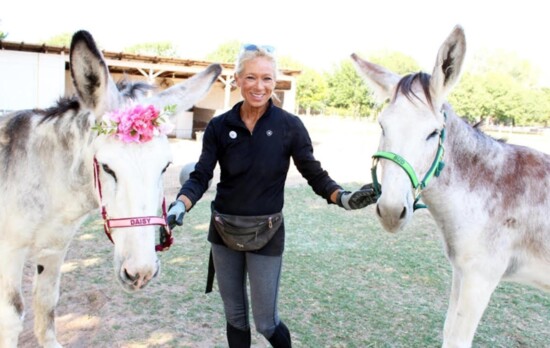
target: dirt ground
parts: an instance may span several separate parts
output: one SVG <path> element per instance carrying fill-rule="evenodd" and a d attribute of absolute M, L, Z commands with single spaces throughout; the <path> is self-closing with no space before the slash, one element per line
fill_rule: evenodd
<path fill-rule="evenodd" d="M 324 117 L 301 117 L 309 130 L 313 142 L 316 157 L 322 164 L 336 182 L 360 184 L 370 182 L 371 155 L 376 151 L 379 133 L 377 124 L 363 119 Z M 116 326 L 118 333 L 125 330 L 139 330 L 134 323 L 122 313 L 118 313 L 112 305 L 126 295 L 121 291 L 108 291 L 106 287 L 96 287 L 92 286 L 84 288 L 77 282 L 75 272 L 67 272 L 62 277 L 60 301 L 57 310 L 56 324 L 59 340 L 65 347 L 80 348 L 87 348 L 91 337 L 96 337 L 100 326 L 111 325 Z M 179 140 L 173 139 L 171 143 L 173 148 L 174 158 L 173 164 L 168 170 L 165 177 L 166 200 L 171 202 L 179 188 L 179 174 L 182 166 L 198 159 L 201 147 L 199 142 L 192 140 Z M 30 348 L 38 347 L 32 328 L 33 322 L 31 288 L 33 270 L 29 265 L 25 271 L 24 284 L 26 311 L 24 330 L 20 337 L 19 347 Z M 77 247 L 71 247 L 68 253 L 64 269 L 73 270 L 82 262 L 81 253 L 85 253 L 90 246 L 78 242 Z M 292 164 L 286 185 L 298 185 L 306 183 Z M 157 337 L 156 343 L 140 345 L 139 347 L 162 347 L 163 337 Z M 535 146 L 544 151 L 550 151 L 548 138 Z M 213 347 L 214 343 L 209 342 L 209 338 L 205 337 L 198 347 Z M 90 282 L 102 280 L 103 275 L 89 274 Z M 165 292 L 175 291 L 168 283 Z M 112 344 L 118 347 L 131 347 L 123 344 Z M 98 317 L 107 322 L 99 324 Z M 197 326 L 197 330 L 204 330 L 204 327 Z M 94 262 L 94 259 L 89 259 L 85 262 Z M 356 187 L 345 187 L 351 190 Z M 104 257 L 111 258 L 110 254 Z"/>

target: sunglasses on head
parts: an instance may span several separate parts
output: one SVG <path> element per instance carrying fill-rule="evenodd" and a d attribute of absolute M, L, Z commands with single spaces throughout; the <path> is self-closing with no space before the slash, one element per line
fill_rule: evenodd
<path fill-rule="evenodd" d="M 275 50 L 276 49 L 272 46 L 268 45 L 244 44 L 243 47 L 242 45 L 244 51 L 257 51 L 264 50 L 268 53 L 273 54 Z"/>

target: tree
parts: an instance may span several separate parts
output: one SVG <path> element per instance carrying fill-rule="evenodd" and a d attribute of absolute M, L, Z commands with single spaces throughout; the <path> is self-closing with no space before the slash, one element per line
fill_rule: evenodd
<path fill-rule="evenodd" d="M 379 111 L 381 105 L 377 104 L 370 91 L 357 72 L 351 61 L 345 60 L 334 71 L 327 76 L 328 90 L 327 103 L 329 106 L 340 110 L 339 113 L 343 111 L 349 114 L 366 116 L 371 115 Z M 373 55 L 368 58 L 369 61 L 380 65 L 398 74 L 404 75 L 414 72 L 419 71 L 419 65 L 410 57 L 398 52 L 383 51 Z"/>
<path fill-rule="evenodd" d="M 222 63 L 229 63 L 233 64 L 235 63 L 242 46 L 241 41 L 233 40 L 222 44 L 215 50 L 207 55 L 206 58 L 207 61 Z"/>
<path fill-rule="evenodd" d="M 68 32 L 66 33 L 62 33 L 54 36 L 44 41 L 45 44 L 50 46 L 69 47 L 70 47 L 70 42 L 71 44 L 73 34 Z"/>
<path fill-rule="evenodd" d="M 516 53 L 502 50 L 497 50 L 493 51 L 483 51 L 474 56 L 469 70 L 473 73 L 482 75 L 491 72 L 497 72 L 501 74 L 510 76 L 519 84 L 527 88 L 532 88 L 538 84 L 538 77 L 540 73 L 528 60 L 520 58 Z"/>
<path fill-rule="evenodd" d="M 459 82 L 448 98 L 457 114 L 461 116 L 470 122 L 478 122 L 491 116 L 490 106 L 492 96 L 488 91 L 484 81 L 480 75 L 476 75 L 469 73 L 464 73 Z"/>
<path fill-rule="evenodd" d="M 379 65 L 383 66 L 393 72 L 403 76 L 412 73 L 420 71 L 420 67 L 418 63 L 411 57 L 399 52 L 393 51 L 380 51 L 382 52 L 375 53 L 369 56 L 369 61 Z"/>
<path fill-rule="evenodd" d="M 375 106 L 375 102 L 365 84 L 357 72 L 351 61 L 346 60 L 341 62 L 339 66 L 335 68 L 334 72 L 326 77 L 328 89 L 327 104 L 331 107 L 338 109 L 354 116 L 370 116 Z"/>
<path fill-rule="evenodd" d="M 8 35 L 8 33 L 1 30 L 0 31 L 0 40 L 4 40 Z M 1 19 L 0 22 L 1 24 Z"/>
<path fill-rule="evenodd" d="M 521 108 L 516 116 L 517 123 L 521 125 L 535 125 L 546 126 L 550 117 L 550 103 L 548 92 L 547 90 L 539 89 L 541 90 L 523 89 L 520 95 L 522 108 Z"/>
<path fill-rule="evenodd" d="M 325 102 L 327 95 L 327 82 L 323 76 L 314 70 L 306 68 L 305 67 L 301 74 L 296 78 L 296 99 L 299 109 L 305 111 L 306 114 L 317 113 L 322 113 L 325 108 Z"/>
<path fill-rule="evenodd" d="M 178 57 L 177 50 L 171 42 L 167 41 L 161 41 L 157 42 L 149 42 L 137 44 L 124 48 L 123 51 L 127 53 L 134 54 L 146 55 L 150 56 L 173 57 Z"/>
<path fill-rule="evenodd" d="M 289 56 L 279 56 L 278 58 L 277 56 L 278 68 L 281 69 L 304 70 L 308 68 L 303 64 L 297 60 Z"/>
<path fill-rule="evenodd" d="M 550 116 L 550 96 L 548 91 L 537 86 L 537 70 L 526 60 L 520 59 L 517 55 L 503 51 L 497 51 L 492 53 L 484 52 L 475 56 L 473 61 L 458 85 L 449 98 L 457 113 L 472 121 L 478 121 L 482 119 L 490 119 L 488 122 L 521 126 L 538 124 L 543 125 L 547 123 Z"/>

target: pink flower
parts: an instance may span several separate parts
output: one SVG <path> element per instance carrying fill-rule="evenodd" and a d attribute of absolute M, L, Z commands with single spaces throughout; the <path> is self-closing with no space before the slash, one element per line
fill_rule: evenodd
<path fill-rule="evenodd" d="M 150 141 L 154 136 L 165 135 L 173 130 L 173 126 L 165 116 L 174 110 L 174 106 L 168 106 L 163 110 L 166 112 L 161 113 L 152 105 L 145 105 L 138 104 L 122 109 L 118 109 L 104 115 L 102 121 L 94 127 L 100 134 L 111 134 L 126 143 L 137 142 L 137 143 Z"/>

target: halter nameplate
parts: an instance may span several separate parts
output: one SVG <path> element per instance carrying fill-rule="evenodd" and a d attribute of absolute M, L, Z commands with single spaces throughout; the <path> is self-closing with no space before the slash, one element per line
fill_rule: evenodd
<path fill-rule="evenodd" d="M 164 226 L 167 224 L 163 218 L 154 216 L 144 216 L 146 217 L 131 218 L 127 218 L 107 219 L 108 227 L 113 228 L 120 228 L 141 226 L 154 225 L 160 225 Z"/>
<path fill-rule="evenodd" d="M 169 249 L 173 242 L 172 231 L 166 221 L 167 216 L 165 199 L 163 196 L 162 205 L 162 217 L 154 216 L 146 216 L 123 218 L 119 218 L 109 219 L 106 209 L 102 201 L 102 194 L 101 183 L 99 177 L 99 164 L 95 156 L 93 161 L 94 169 L 94 183 L 98 191 L 101 208 L 102 217 L 104 221 L 104 229 L 105 233 L 111 242 L 114 244 L 111 234 L 111 228 L 120 228 L 137 227 L 153 225 L 160 225 L 160 242 L 155 247 L 155 251 L 163 251 Z"/>
<path fill-rule="evenodd" d="M 442 161 L 444 154 L 444 148 L 443 144 L 445 137 L 445 126 L 440 132 L 438 148 L 433 162 L 422 181 L 418 181 L 418 178 L 414 169 L 404 158 L 397 154 L 391 152 L 381 151 L 376 152 L 372 157 L 373 159 L 373 164 L 371 170 L 371 175 L 373 179 L 373 185 L 376 195 L 381 196 L 381 187 L 378 181 L 376 170 L 379 159 L 386 159 L 395 163 L 405 171 L 410 180 L 413 189 L 414 199 L 413 209 L 415 210 L 423 208 L 427 208 L 427 206 L 419 203 L 421 192 L 428 184 L 433 177 L 439 175 L 444 166 L 444 162 Z"/>

